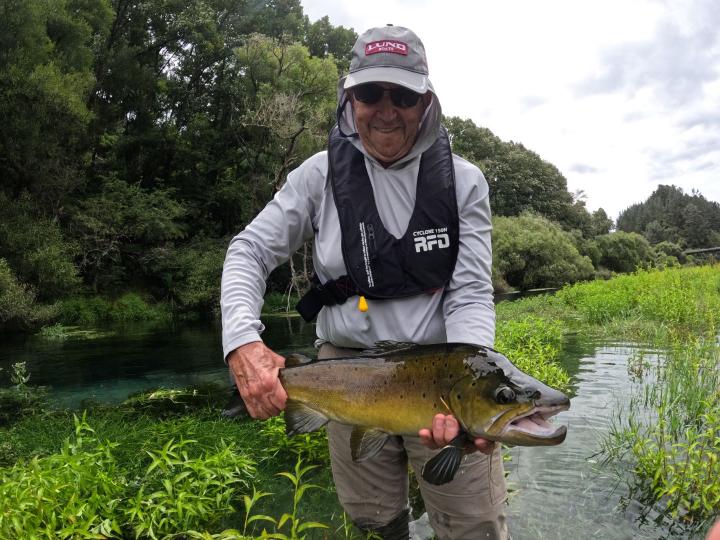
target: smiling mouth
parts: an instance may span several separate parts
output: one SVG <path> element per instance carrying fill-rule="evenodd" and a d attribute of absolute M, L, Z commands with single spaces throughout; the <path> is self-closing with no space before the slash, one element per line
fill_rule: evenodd
<path fill-rule="evenodd" d="M 391 133 L 400 129 L 399 125 L 394 127 L 374 127 L 375 130 L 381 133 Z"/>

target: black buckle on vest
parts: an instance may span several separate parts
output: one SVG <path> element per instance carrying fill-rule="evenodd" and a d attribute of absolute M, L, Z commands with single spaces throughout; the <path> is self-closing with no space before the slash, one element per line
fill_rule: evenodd
<path fill-rule="evenodd" d="M 324 305 L 327 306 L 342 304 L 351 296 L 357 295 L 358 291 L 348 276 L 343 276 L 337 279 L 321 284 L 317 276 L 312 276 L 310 289 L 303 296 L 296 305 L 296 309 L 306 322 L 310 322 L 314 320 Z"/>

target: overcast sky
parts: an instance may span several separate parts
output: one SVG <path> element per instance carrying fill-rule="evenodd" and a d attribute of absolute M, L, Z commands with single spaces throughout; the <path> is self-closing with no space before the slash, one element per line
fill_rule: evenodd
<path fill-rule="evenodd" d="M 567 179 L 569 191 L 584 190 L 588 209 L 604 208 L 613 219 L 631 204 L 644 201 L 660 184 L 675 184 L 687 193 L 696 188 L 708 199 L 720 201 L 720 0 L 546 0 L 474 0 L 301 0 L 311 22 L 327 14 L 332 24 L 353 28 L 358 34 L 370 27 L 391 23 L 412 28 L 425 43 L 432 80 L 445 114 L 471 119 L 479 126 L 487 127 L 504 140 L 518 141 L 558 167 Z"/>

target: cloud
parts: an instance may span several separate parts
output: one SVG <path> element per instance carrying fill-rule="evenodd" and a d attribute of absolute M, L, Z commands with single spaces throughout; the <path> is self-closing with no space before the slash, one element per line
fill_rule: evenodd
<path fill-rule="evenodd" d="M 531 96 L 525 96 L 520 99 L 521 105 L 526 109 L 530 109 L 538 107 L 544 105 L 548 101 L 546 97 L 537 96 L 536 94 Z"/>
<path fill-rule="evenodd" d="M 576 86 L 576 95 L 580 97 L 591 95 L 622 92 L 630 96 L 643 89 L 651 89 L 659 102 L 666 108 L 681 106 L 691 100 L 702 98 L 704 84 L 717 80 L 720 75 L 720 33 L 717 29 L 720 25 L 720 5 L 714 0 L 693 1 L 681 14 L 672 10 L 672 3 L 667 3 L 667 12 L 658 24 L 651 39 L 645 42 L 623 43 L 606 50 L 600 56 L 601 71 L 595 76 L 583 81 Z"/>
<path fill-rule="evenodd" d="M 571 173 L 586 174 L 592 174 L 602 172 L 602 170 L 594 166 L 588 164 L 578 163 L 570 165 L 569 170 Z"/>

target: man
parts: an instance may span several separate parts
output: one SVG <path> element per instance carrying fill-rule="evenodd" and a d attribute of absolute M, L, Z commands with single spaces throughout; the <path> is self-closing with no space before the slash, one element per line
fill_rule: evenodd
<path fill-rule="evenodd" d="M 440 126 L 441 108 L 429 79 L 424 47 L 413 31 L 392 25 L 367 30 L 354 45 L 349 75 L 338 82 L 338 124 L 331 134 L 328 150 L 310 158 L 288 176 L 286 184 L 248 227 L 231 242 L 224 267 L 222 288 L 223 342 L 226 358 L 251 416 L 264 419 L 281 413 L 287 397 L 277 375 L 285 360 L 263 344 L 259 317 L 267 275 L 307 240 L 314 237 L 314 265 L 317 281 L 297 308 L 309 320 L 318 313 L 317 332 L 320 358 L 349 355 L 382 341 L 425 343 L 462 342 L 493 346 L 495 321 L 491 281 L 491 226 L 487 184 L 479 169 L 451 153 L 446 131 Z M 350 427 L 330 422 L 328 428 L 332 469 L 340 502 L 356 525 L 387 538 L 408 538 L 408 459 L 418 474 L 421 466 L 460 431 L 456 418 L 438 413 L 416 437 L 392 437 L 374 458 L 356 465 L 350 458 Z M 432 527 L 440 539 L 507 538 L 504 510 L 506 495 L 500 450 L 490 441 L 475 440 L 478 451 L 468 455 L 454 480 L 440 487 L 418 480 Z"/>

